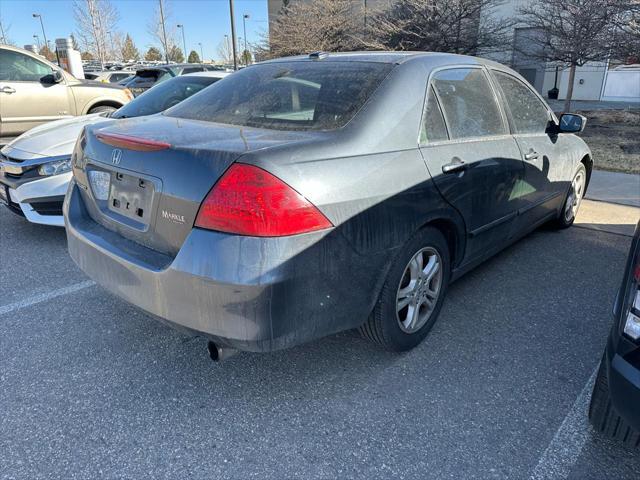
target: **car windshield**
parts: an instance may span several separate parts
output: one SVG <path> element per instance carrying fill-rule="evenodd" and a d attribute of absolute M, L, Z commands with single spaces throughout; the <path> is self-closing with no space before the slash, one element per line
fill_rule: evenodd
<path fill-rule="evenodd" d="M 281 130 L 330 130 L 342 127 L 354 116 L 394 66 L 384 63 L 348 62 L 309 62 L 299 61 L 261 64 L 243 69 L 212 87 L 166 112 L 169 116 L 220 123 Z"/>
<path fill-rule="evenodd" d="M 184 76 L 177 77 L 155 86 L 139 96 L 112 114 L 111 118 L 127 118 L 154 114 L 176 105 L 187 98 L 219 80 L 219 78 L 211 77 Z"/>

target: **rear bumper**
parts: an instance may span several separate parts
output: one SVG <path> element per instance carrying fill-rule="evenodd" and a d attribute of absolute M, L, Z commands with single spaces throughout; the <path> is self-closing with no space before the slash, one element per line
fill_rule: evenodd
<path fill-rule="evenodd" d="M 164 255 L 126 239 L 96 223 L 87 213 L 77 187 L 73 182 L 64 204 L 69 252 L 76 264 L 93 279 L 108 290 L 154 316 L 175 326 L 210 338 L 225 346 L 252 351 L 267 351 L 285 348 L 359 325 L 365 320 L 377 296 L 376 283 L 385 262 L 383 254 L 374 260 L 357 255 L 336 229 L 296 236 L 277 238 L 242 237 L 194 228 L 175 257 Z"/>
<path fill-rule="evenodd" d="M 616 344 L 616 339 L 611 339 L 608 343 L 606 358 L 608 373 L 610 394 L 612 403 L 617 413 L 630 425 L 637 431 L 640 431 L 640 347 L 625 354 L 622 353 Z M 626 339 L 617 339 L 622 341 L 626 342 Z"/>

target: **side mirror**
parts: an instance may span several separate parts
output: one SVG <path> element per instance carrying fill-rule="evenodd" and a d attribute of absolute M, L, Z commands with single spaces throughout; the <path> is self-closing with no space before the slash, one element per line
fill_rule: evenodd
<path fill-rule="evenodd" d="M 568 114 L 562 114 L 559 120 L 559 125 L 558 129 L 560 133 L 579 133 L 583 131 L 586 125 L 587 119 L 582 115 L 566 113 Z"/>
<path fill-rule="evenodd" d="M 53 73 L 53 79 L 54 83 L 59 83 L 63 81 L 63 75 L 61 71 L 59 70 L 54 70 Z"/>
<path fill-rule="evenodd" d="M 63 81 L 63 75 L 61 71 L 56 69 L 51 72 L 53 73 L 43 76 L 40 80 L 40 82 L 44 84 L 50 84 L 50 85 L 59 83 Z"/>

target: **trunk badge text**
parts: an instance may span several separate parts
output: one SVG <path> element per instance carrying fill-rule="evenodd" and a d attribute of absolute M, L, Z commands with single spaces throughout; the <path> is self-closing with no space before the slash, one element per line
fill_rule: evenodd
<path fill-rule="evenodd" d="M 185 220 L 184 215 L 180 215 L 175 213 L 166 211 L 167 210 L 162 210 L 161 213 L 163 219 L 166 219 L 179 224 L 184 224 Z"/>
<path fill-rule="evenodd" d="M 112 152 L 111 156 L 111 160 L 113 165 L 119 165 L 121 160 L 122 154 L 122 150 L 118 149 L 113 149 Z"/>

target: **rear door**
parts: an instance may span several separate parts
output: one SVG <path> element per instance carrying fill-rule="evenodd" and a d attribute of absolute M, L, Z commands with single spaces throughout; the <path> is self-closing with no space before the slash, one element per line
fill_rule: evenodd
<path fill-rule="evenodd" d="M 42 80 L 52 76 L 53 71 L 50 66 L 25 54 L 6 49 L 0 49 L 0 136 L 11 136 L 18 135 L 33 127 L 43 123 L 73 115 L 73 109 L 69 89 L 64 80 L 58 84 Z"/>
<path fill-rule="evenodd" d="M 503 71 L 492 70 L 491 73 L 496 82 L 505 102 L 514 137 L 519 145 L 525 169 L 524 180 L 519 190 L 521 205 L 519 222 L 523 227 L 555 215 L 563 200 L 568 186 L 566 181 L 571 174 L 571 160 L 568 155 L 562 148 L 562 139 L 549 128 L 550 122 L 554 122 L 553 114 L 533 90 L 518 78 Z"/>
<path fill-rule="evenodd" d="M 524 174 L 524 169 L 517 144 L 508 131 L 506 120 L 484 68 L 474 67 L 440 69 L 432 75 L 429 86 L 420 142 L 420 148 L 430 173 L 437 187 L 446 200 L 461 214 L 465 221 L 468 238 L 465 257 L 467 261 L 481 256 L 499 245 L 503 245 L 511 236 L 518 208 L 516 189 Z"/>

